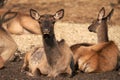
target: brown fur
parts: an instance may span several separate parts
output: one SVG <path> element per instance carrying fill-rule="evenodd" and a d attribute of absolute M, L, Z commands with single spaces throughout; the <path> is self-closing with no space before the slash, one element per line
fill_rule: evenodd
<path fill-rule="evenodd" d="M 31 17 L 39 22 L 41 27 L 42 36 L 44 47 L 43 51 L 40 50 L 40 51 L 33 50 L 32 52 L 27 53 L 24 60 L 24 64 L 22 69 L 25 69 L 23 68 L 27 67 L 32 71 L 28 72 L 30 76 L 34 76 L 37 74 L 35 74 L 37 69 L 39 70 L 41 74 L 47 74 L 49 78 L 50 77 L 55 77 L 62 73 L 67 73 L 71 75 L 72 75 L 74 69 L 74 65 L 72 52 L 67 44 L 64 40 L 62 40 L 59 42 L 57 42 L 55 37 L 54 30 L 54 25 L 55 21 L 61 19 L 63 17 L 64 11 L 63 9 L 60 10 L 55 13 L 57 14 L 53 15 L 47 14 L 43 15 L 39 15 L 39 13 L 35 10 L 31 9 L 30 12 Z M 37 55 L 39 56 L 34 56 L 34 54 Z M 30 63 L 27 65 L 25 64 Z M 39 50 L 39 48 L 37 49 Z M 42 57 L 41 55 L 42 53 Z"/>
<path fill-rule="evenodd" d="M 31 33 L 34 34 L 41 34 L 40 30 L 39 23 L 31 18 L 29 15 L 30 14 L 25 14 L 20 12 L 16 12 L 18 13 L 16 17 L 13 19 L 5 23 L 4 24 L 3 26 L 6 30 L 7 31 L 11 33 L 12 34 L 18 34 L 16 35 L 27 34 Z M 0 14 L 2 14 L 8 10 L 5 9 L 0 9 Z"/>
<path fill-rule="evenodd" d="M 64 40 L 60 40 L 62 41 L 58 42 L 58 45 L 60 50 L 62 54 L 62 56 L 58 62 L 57 63 L 55 69 L 56 67 L 56 69 L 52 71 L 49 75 L 50 76 L 56 76 L 61 73 L 67 73 L 71 75 L 73 74 L 74 69 L 74 65 L 73 56 L 72 58 L 73 54 L 68 45 Z"/>
<path fill-rule="evenodd" d="M 24 58 L 24 63 L 22 69 L 24 72 L 25 68 L 27 68 L 28 66 L 29 70 L 28 72 L 27 70 L 28 75 L 33 76 L 39 75 L 36 73 L 38 68 L 40 72 L 41 73 L 45 75 L 46 73 L 46 75 L 50 72 L 51 68 L 48 63 L 45 55 L 44 48 L 36 47 L 36 48 L 32 50 L 29 52 L 27 52 Z"/>
<path fill-rule="evenodd" d="M 114 70 L 116 68 L 118 56 L 119 51 L 117 46 L 116 45 L 113 41 L 109 41 L 108 38 L 107 23 L 107 19 L 111 19 L 110 18 L 113 12 L 113 11 L 112 9 L 110 13 L 109 13 L 107 17 L 104 17 L 105 13 L 105 12 L 104 8 L 102 8 L 99 13 L 98 15 L 98 19 L 93 22 L 89 27 L 89 31 L 94 32 L 96 32 L 98 37 L 98 43 L 94 45 L 86 46 L 85 45 L 78 47 L 73 50 L 74 52 L 74 60 L 75 64 L 78 64 L 78 69 L 82 71 L 87 73 L 94 72 L 104 72 Z M 75 46 L 74 44 L 73 48 Z"/>
<path fill-rule="evenodd" d="M 4 61 L 0 55 L 0 69 L 4 67 Z"/>
<path fill-rule="evenodd" d="M 94 44 L 83 43 L 79 43 L 81 44 L 75 44 L 71 46 L 70 45 L 70 49 L 71 49 L 74 54 L 78 48 L 82 46 L 92 46 Z"/>
<path fill-rule="evenodd" d="M 3 23 L 15 17 L 16 13 L 14 12 L 8 12 L 4 13 L 4 15 L 2 17 L 0 22 L 1 22 L 0 26 L 1 24 L 0 29 L 0 68 L 2 68 L 4 66 L 5 62 L 9 60 L 13 55 L 14 57 L 14 54 L 17 48 L 17 44 L 15 42 L 6 30 L 2 27 L 2 23 Z M 10 17 L 10 16 L 9 17 L 9 18 L 5 17 L 7 16 L 12 14 L 14 15 Z"/>
<path fill-rule="evenodd" d="M 78 62 L 78 66 L 80 70 L 88 73 L 91 72 L 104 72 L 113 70 L 116 66 L 117 62 L 117 58 L 118 52 L 119 52 L 117 46 L 113 43 L 115 42 L 111 41 L 109 42 L 99 43 L 95 45 L 89 47 L 83 46 L 77 49 L 77 50 L 74 55 L 75 63 Z"/>
<path fill-rule="evenodd" d="M 73 57 L 72 58 L 73 54 L 68 45 L 64 42 L 58 42 L 60 50 L 61 50 L 62 55 L 63 55 L 65 56 L 61 57 L 60 61 L 57 61 L 59 62 L 55 65 L 58 66 L 54 68 L 56 69 L 52 69 L 52 68 L 49 64 L 47 60 L 47 58 L 45 54 L 44 48 L 38 47 L 36 47 L 30 51 L 26 53 L 25 57 L 24 58 L 24 63 L 22 67 L 22 71 L 23 71 L 27 68 L 30 68 L 28 69 L 30 70 L 25 72 L 30 76 L 35 76 L 39 75 L 37 73 L 38 68 L 40 72 L 40 73 L 44 75 L 48 75 L 48 77 L 55 77 L 62 72 L 63 73 L 68 73 L 72 75 L 72 70 L 73 72 L 74 68 L 73 64 L 74 66 Z M 72 64 L 71 62 L 72 59 Z M 67 66 L 62 66 L 65 65 Z M 65 70 L 63 69 L 66 68 Z"/>

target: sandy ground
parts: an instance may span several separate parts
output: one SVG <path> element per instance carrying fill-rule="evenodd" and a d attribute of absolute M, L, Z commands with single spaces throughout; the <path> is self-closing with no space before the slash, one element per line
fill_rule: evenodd
<path fill-rule="evenodd" d="M 63 19 L 55 24 L 55 31 L 57 40 L 64 39 L 66 40 L 69 45 L 69 46 L 73 44 L 85 42 L 92 43 L 97 43 L 97 38 L 95 33 L 90 33 L 87 28 L 89 28 L 88 27 L 92 21 L 92 20 L 96 18 L 100 8 L 104 6 L 106 9 L 106 13 L 108 13 L 111 9 L 112 7 L 109 5 L 112 3 L 117 3 L 117 1 L 115 0 L 73 0 L 8 0 L 8 2 L 5 7 L 5 8 L 9 8 L 13 6 L 14 6 L 14 10 L 29 13 L 29 9 L 32 8 L 36 9 L 37 10 L 42 14 L 46 13 L 50 13 L 54 14 L 56 11 L 62 8 L 65 9 L 65 15 Z M 81 72 L 76 74 L 73 78 L 63 77 L 58 77 L 54 79 L 47 78 L 46 76 L 41 76 L 32 78 L 32 77 L 27 76 L 24 74 L 20 72 L 21 67 L 23 63 L 23 60 L 19 62 L 10 62 L 6 63 L 6 67 L 4 69 L 0 70 L 0 80 L 120 80 L 120 72 L 118 71 L 114 71 L 102 73 L 89 73 L 91 74 L 83 73 Z M 18 45 L 18 50 L 22 53 L 24 53 L 32 48 L 30 47 L 34 45 L 38 45 L 42 46 L 41 35 L 27 34 L 23 35 L 12 35 Z M 111 22 L 109 25 L 109 39 L 115 41 L 119 48 L 120 49 L 120 7 L 118 6 L 119 7 L 114 7 L 115 9 L 114 15 L 112 17 Z"/>

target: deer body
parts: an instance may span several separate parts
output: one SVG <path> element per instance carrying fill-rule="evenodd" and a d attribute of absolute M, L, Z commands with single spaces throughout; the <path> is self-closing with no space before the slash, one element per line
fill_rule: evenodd
<path fill-rule="evenodd" d="M 55 37 L 54 30 L 54 25 L 55 21 L 61 19 L 63 17 L 64 11 L 65 10 L 60 10 L 54 15 L 44 14 L 46 15 L 39 15 L 38 12 L 32 9 L 30 11 L 31 17 L 38 21 L 40 23 L 42 36 L 44 47 L 44 51 L 42 52 L 43 56 L 37 61 L 35 62 L 39 62 L 40 60 L 39 66 L 37 66 L 41 73 L 42 74 L 46 74 L 50 77 L 55 77 L 60 74 L 63 73 L 67 73 L 71 75 L 72 75 L 74 65 L 73 62 L 72 52 L 66 42 L 63 40 L 59 42 L 57 42 Z M 30 59 L 26 60 L 29 62 L 31 61 L 29 60 L 31 60 L 33 56 L 29 54 L 28 54 Z M 31 73 L 34 77 L 35 76 L 34 73 L 35 73 L 33 69 L 29 67 L 31 69 L 32 69 Z M 39 53 L 36 54 L 41 54 L 41 50 Z M 34 63 L 30 63 L 28 63 L 31 65 Z M 24 64 L 26 64 L 25 62 L 27 61 L 24 61 Z M 32 60 L 33 62 L 35 61 L 33 60 Z M 24 66 L 23 67 L 24 69 Z"/>
<path fill-rule="evenodd" d="M 38 22 L 34 20 L 27 14 L 25 14 L 18 12 L 18 15 L 12 20 L 6 23 L 5 26 L 7 31 L 13 34 L 20 34 L 18 35 L 22 34 L 26 34 L 31 33 L 36 34 L 40 34 L 40 31 Z"/>
<path fill-rule="evenodd" d="M 17 49 L 17 45 L 10 35 L 9 34 L 2 26 L 3 23 L 15 17 L 16 15 L 16 13 L 12 12 L 8 12 L 10 11 L 7 12 L 1 17 L 0 22 L 0 68 L 2 68 L 3 67 L 5 62 L 9 60 L 13 55 L 14 57 L 14 54 Z M 9 15 L 12 14 L 13 14 L 10 18 L 10 15 L 9 18 L 5 17 Z"/>
<path fill-rule="evenodd" d="M 13 19 L 3 24 L 3 28 L 7 31 L 12 34 L 18 34 L 16 35 L 27 34 L 31 33 L 34 34 L 41 34 L 39 26 L 39 23 L 31 18 L 29 14 L 25 14 L 20 12 L 17 12 L 17 16 Z M 0 9 L 0 14 L 2 14 L 6 12 L 8 10 L 6 9 Z"/>
<path fill-rule="evenodd" d="M 77 48 L 74 52 L 74 60 L 77 65 L 78 62 L 78 66 L 79 70 L 80 70 L 84 72 L 90 73 L 91 72 L 103 72 L 110 71 L 116 68 L 118 55 L 119 51 L 117 46 L 116 45 L 113 41 L 109 41 L 108 36 L 107 21 L 109 19 L 110 19 L 113 12 L 113 8 L 111 11 L 106 17 L 104 17 L 105 13 L 105 10 L 106 9 L 102 8 L 99 13 L 98 16 L 97 20 L 96 20 L 88 27 L 89 31 L 97 33 L 98 41 L 98 43 L 93 45 L 85 46 L 81 46 Z"/>
<path fill-rule="evenodd" d="M 40 34 L 41 33 L 39 27 L 39 23 L 31 18 L 29 15 L 30 14 L 25 14 L 21 12 L 18 12 L 16 17 L 13 19 L 3 24 L 3 28 L 5 28 L 5 30 L 12 34 L 18 34 L 16 35 L 25 34 L 31 33 L 34 34 Z M 5 13 L 5 12 L 9 10 L 4 8 L 4 7 L 8 0 L 1 0 L 0 3 L 0 9 L 1 7 L 0 11 L 0 15 Z"/>

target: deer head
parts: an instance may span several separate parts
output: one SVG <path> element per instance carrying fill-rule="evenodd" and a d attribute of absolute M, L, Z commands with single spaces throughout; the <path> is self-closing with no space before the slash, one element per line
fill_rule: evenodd
<path fill-rule="evenodd" d="M 98 14 L 98 15 L 97 19 L 92 22 L 92 23 L 88 28 L 90 32 L 95 32 L 95 33 L 99 31 L 100 30 L 104 30 L 102 29 L 107 30 L 107 20 L 110 20 L 114 10 L 113 8 L 105 18 L 105 9 L 106 8 L 102 7 Z"/>
<path fill-rule="evenodd" d="M 30 15 L 31 17 L 39 22 L 42 34 L 43 34 L 43 38 L 49 38 L 50 36 L 54 36 L 54 25 L 56 21 L 61 19 L 62 17 L 63 19 L 64 13 L 64 9 L 62 9 L 58 11 L 53 15 L 49 14 L 40 15 L 36 10 L 32 9 L 30 9 Z"/>

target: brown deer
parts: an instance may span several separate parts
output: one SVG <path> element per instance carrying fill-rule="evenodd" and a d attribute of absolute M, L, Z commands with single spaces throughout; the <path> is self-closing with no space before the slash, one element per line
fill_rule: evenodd
<path fill-rule="evenodd" d="M 79 70 L 80 70 L 87 73 L 94 72 L 102 72 L 111 71 L 116 68 L 118 56 L 119 51 L 118 48 L 113 41 L 109 41 L 108 36 L 108 32 L 107 21 L 110 20 L 110 19 L 112 15 L 114 10 L 112 9 L 109 14 L 105 17 L 105 11 L 104 6 L 99 12 L 97 19 L 88 27 L 89 31 L 97 33 L 98 41 L 98 43 L 93 45 L 84 46 L 80 46 L 76 48 L 75 47 L 74 55 L 74 59 L 75 63 L 78 63 L 78 66 Z M 73 45 L 72 47 L 74 47 Z"/>
<path fill-rule="evenodd" d="M 2 26 L 2 24 L 10 20 L 16 16 L 18 14 L 15 12 L 11 12 L 7 11 L 6 14 L 5 12 L 3 16 L 0 16 L 0 70 L 3 66 L 4 68 L 4 65 L 6 62 L 7 61 L 10 59 L 12 58 L 10 57 L 13 57 L 15 52 L 17 49 L 17 45 L 13 39 L 10 35 Z"/>
<path fill-rule="evenodd" d="M 30 72 L 26 72 L 29 73 L 27 74 L 33 76 L 37 75 L 37 70 L 39 70 L 41 74 L 45 74 L 49 76 L 50 77 L 55 77 L 62 73 L 67 73 L 71 75 L 73 74 L 74 66 L 73 58 L 73 54 L 66 42 L 63 40 L 59 41 L 61 42 L 56 41 L 55 35 L 54 32 L 54 25 L 56 21 L 62 18 L 63 18 L 64 14 L 64 10 L 62 9 L 58 11 L 53 15 L 49 14 L 40 15 L 36 10 L 31 9 L 30 12 L 31 17 L 39 22 L 40 26 L 40 31 L 41 29 L 42 36 L 44 47 L 44 49 L 36 47 L 38 48 L 34 49 L 26 54 L 24 59 L 24 63 L 22 69 L 22 71 L 26 69 L 26 67 L 28 67 Z"/>
<path fill-rule="evenodd" d="M 39 26 L 39 23 L 31 18 L 29 15 L 30 14 L 26 14 L 18 12 L 18 15 L 13 19 L 5 24 L 6 30 L 11 33 L 14 34 L 18 34 L 18 35 L 31 33 L 34 34 L 41 34 Z"/>
<path fill-rule="evenodd" d="M 5 23 L 4 22 L 3 28 L 5 28 L 5 30 L 12 34 L 20 35 L 25 34 L 41 34 L 39 26 L 39 23 L 31 18 L 29 14 L 21 13 L 22 12 L 17 12 L 17 16 L 13 19 Z M 2 14 L 8 10 L 5 9 L 0 9 L 0 14 Z"/>
<path fill-rule="evenodd" d="M 29 14 L 26 14 L 21 12 L 17 12 L 17 16 L 13 19 L 3 24 L 3 28 L 7 31 L 12 34 L 17 34 L 18 35 L 31 33 L 34 34 L 40 34 L 41 33 L 39 27 L 39 23 L 31 18 Z M 8 9 L 4 8 L 7 1 L 8 0 L 1 0 L 0 5 L 1 9 L 0 7 L 0 15 L 4 14 L 7 10 L 8 11 Z M 10 10 L 11 10 L 16 7 L 13 7 L 9 9 Z"/>

